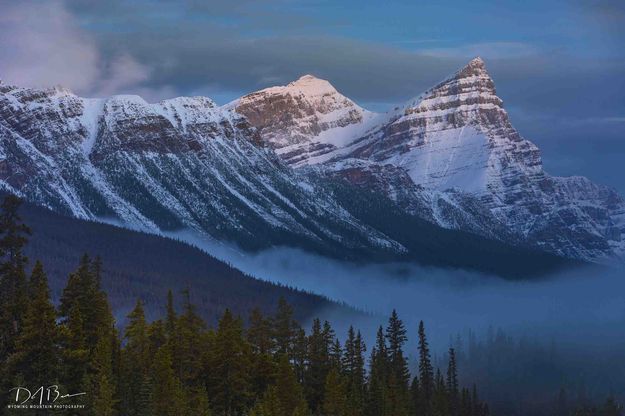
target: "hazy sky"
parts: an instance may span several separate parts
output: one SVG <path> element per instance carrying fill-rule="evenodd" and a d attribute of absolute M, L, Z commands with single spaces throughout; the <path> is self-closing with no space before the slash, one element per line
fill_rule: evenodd
<path fill-rule="evenodd" d="M 190 0 L 26 1 L 0 0 L 0 79 L 23 85 L 66 85 L 81 95 L 99 96 L 120 93 L 137 93 L 152 101 L 178 95 L 207 95 L 222 104 L 244 93 L 275 84 L 284 84 L 307 72 L 329 80 L 343 93 L 369 109 L 382 110 L 415 96 L 477 55 L 483 57 L 517 129 L 541 147 L 547 170 L 558 175 L 583 174 L 625 192 L 625 179 L 622 173 L 625 160 L 625 2 L 621 0 L 431 1 L 398 1 Z"/>

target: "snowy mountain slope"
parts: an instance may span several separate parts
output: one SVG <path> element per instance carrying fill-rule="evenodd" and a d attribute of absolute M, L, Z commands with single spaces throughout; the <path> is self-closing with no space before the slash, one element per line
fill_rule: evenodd
<path fill-rule="evenodd" d="M 522 138 L 512 125 L 482 60 L 477 57 L 455 74 L 398 109 L 384 115 L 373 115 L 344 131 L 341 140 L 320 151 L 310 152 L 323 146 L 323 132 L 314 131 L 290 145 L 288 154 L 281 154 L 287 162 L 298 168 L 314 165 L 334 176 L 341 176 L 363 187 L 381 191 L 411 212 L 444 227 L 470 231 L 512 243 L 521 242 L 568 257 L 595 261 L 625 257 L 625 201 L 613 191 L 582 178 L 560 178 L 549 176 L 543 169 L 539 149 L 531 142 Z M 298 109 L 289 109 L 290 118 L 283 120 L 279 114 L 267 113 L 260 129 L 261 139 L 273 146 L 276 136 L 264 134 L 268 125 L 280 125 L 280 132 L 299 127 L 303 119 Z M 255 119 L 248 116 L 248 108 L 269 105 L 276 100 L 275 94 L 266 92 L 246 96 L 256 101 L 254 105 L 236 107 L 255 125 Z M 306 119 L 318 117 L 323 111 L 306 108 Z M 334 96 L 341 96 L 335 90 L 324 86 L 324 91 L 332 90 Z"/>
<path fill-rule="evenodd" d="M 220 240 L 225 239 L 253 249 L 279 244 L 294 244 L 355 249 L 401 252 L 403 248 L 389 238 L 355 220 L 314 182 L 284 166 L 273 153 L 255 146 L 255 132 L 240 115 L 219 108 L 206 98 L 180 98 L 150 105 L 136 96 L 118 96 L 103 100 L 86 100 L 62 90 L 31 90 L 2 85 L 0 91 L 0 122 L 3 188 L 24 196 L 32 202 L 81 218 L 107 218 L 145 231 L 156 232 L 185 228 L 194 230 Z"/>
<path fill-rule="evenodd" d="M 403 231 L 389 223 L 411 222 L 404 213 L 442 228 L 479 235 L 509 246 L 536 248 L 570 258 L 597 261 L 625 255 L 625 202 L 613 191 L 580 177 L 556 178 L 544 172 L 538 148 L 520 136 L 511 123 L 482 60 L 477 58 L 452 76 L 389 114 L 377 114 L 364 110 L 323 80 L 307 75 L 285 86 L 269 88 L 243 97 L 221 108 L 206 97 L 182 97 L 151 104 L 136 96 L 118 96 L 102 99 L 83 99 L 62 88 L 30 89 L 0 84 L 0 187 L 40 205 L 80 218 L 104 220 L 155 233 L 185 229 L 254 250 L 280 245 L 303 247 L 340 257 L 403 258 L 423 256 L 423 246 L 402 235 Z M 401 209 L 381 222 L 350 202 L 375 193 Z M 351 184 L 349 190 L 334 194 L 336 180 Z M 432 228 L 416 221 L 414 226 L 435 233 Z"/>
<path fill-rule="evenodd" d="M 306 164 L 311 157 L 324 155 L 344 146 L 356 136 L 363 135 L 369 126 L 374 127 L 379 116 L 360 107 L 337 91 L 328 81 L 306 75 L 285 86 L 268 88 L 245 96 L 230 105 L 246 117 L 260 132 L 263 140 L 290 164 L 295 166 Z"/>
<path fill-rule="evenodd" d="M 28 89 L 0 84 L 0 185 L 4 190 L 22 195 L 31 202 L 73 217 L 110 222 L 126 227 L 159 234 L 182 230 L 251 251 L 277 246 L 295 247 L 338 258 L 362 261 L 407 260 L 440 266 L 466 267 L 517 278 L 540 274 L 568 263 L 560 258 L 519 247 L 512 237 L 505 243 L 491 241 L 496 233 L 506 234 L 506 228 L 488 225 L 490 240 L 477 235 L 485 226 L 487 210 L 448 193 L 424 193 L 401 168 L 371 166 L 372 177 L 380 178 L 379 184 L 366 189 L 344 180 L 343 171 L 335 171 L 317 166 L 301 170 L 290 168 L 269 146 L 263 146 L 258 131 L 230 105 L 222 107 L 203 97 L 178 98 L 151 105 L 137 96 L 116 96 L 104 99 L 83 99 L 64 89 Z M 354 108 L 346 112 L 328 110 L 332 117 L 311 117 L 307 126 L 290 130 L 289 141 L 303 140 L 305 132 L 314 126 L 327 133 L 356 123 Z M 389 170 L 402 180 L 390 185 L 393 190 L 392 200 L 382 190 Z M 350 101 L 329 99 L 324 93 L 315 103 L 326 108 L 333 102 L 351 106 Z M 435 225 L 438 221 L 463 231 L 445 230 Z M 340 149 L 341 143 L 334 140 L 333 148 Z M 369 115 L 361 112 L 363 124 Z M 423 221 L 426 210 L 431 220 Z"/>

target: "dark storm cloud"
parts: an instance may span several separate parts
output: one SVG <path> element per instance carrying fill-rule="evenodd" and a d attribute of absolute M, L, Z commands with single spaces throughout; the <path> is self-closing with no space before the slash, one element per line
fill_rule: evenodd
<path fill-rule="evenodd" d="M 147 85 L 157 87 L 170 86 L 181 94 L 229 91 L 233 95 L 280 83 L 286 83 L 306 73 L 311 73 L 328 79 L 347 94 L 360 101 L 390 102 L 416 95 L 464 62 L 465 58 L 439 57 L 407 51 L 387 45 L 325 35 L 323 28 L 339 23 L 327 17 L 321 22 L 302 11 L 298 12 L 282 7 L 289 1 L 271 0 L 255 2 L 245 0 L 204 2 L 193 0 L 179 2 L 157 1 L 148 2 L 154 7 L 146 9 L 145 2 L 131 3 L 115 0 L 109 8 L 82 0 L 73 0 L 69 4 L 72 11 L 81 17 L 98 41 L 104 54 L 114 54 L 123 49 L 152 70 L 152 76 Z"/>
<path fill-rule="evenodd" d="M 388 101 L 406 98 L 416 94 L 462 64 L 463 60 L 451 58 L 440 58 L 347 39 L 320 37 L 294 37 L 286 38 L 270 37 L 253 39 L 229 38 L 216 38 L 199 41 L 189 41 L 185 34 L 178 34 L 154 43 L 149 35 L 144 38 L 136 37 L 130 50 L 141 62 L 146 62 L 155 69 L 152 81 L 156 84 L 175 84 L 183 90 L 188 91 L 208 85 L 217 85 L 223 89 L 242 92 L 249 92 L 259 88 L 289 82 L 304 74 L 310 73 L 329 80 L 349 96 L 362 101 Z"/>

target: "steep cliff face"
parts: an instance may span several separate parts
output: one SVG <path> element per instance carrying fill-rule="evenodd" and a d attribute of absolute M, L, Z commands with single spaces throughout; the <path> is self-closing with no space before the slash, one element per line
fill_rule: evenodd
<path fill-rule="evenodd" d="M 383 164 L 391 164 L 405 169 L 414 182 L 427 188 L 442 191 L 454 189 L 478 198 L 492 213 L 497 220 L 504 224 L 521 239 L 544 249 L 575 258 L 596 259 L 606 255 L 622 255 L 625 245 L 622 240 L 625 233 L 623 218 L 625 203 L 616 193 L 582 178 L 563 178 L 551 177 L 544 171 L 538 148 L 531 142 L 522 138 L 511 123 L 482 60 L 477 58 L 453 76 L 435 87 L 405 107 L 402 115 L 382 128 L 383 139 L 355 150 L 351 157 L 367 157 Z"/>
<path fill-rule="evenodd" d="M 439 227 L 449 240 L 448 230 L 470 233 L 511 246 L 535 248 L 571 258 L 596 261 L 621 257 L 625 252 L 625 202 L 615 192 L 581 177 L 559 178 L 545 174 L 537 147 L 520 136 L 511 123 L 482 60 L 478 58 L 438 85 L 390 113 L 376 114 L 365 110 L 341 94 L 326 81 L 307 75 L 288 85 L 261 90 L 221 107 L 205 97 L 182 97 L 151 104 L 136 96 L 116 96 L 104 99 L 83 99 L 62 88 L 28 89 L 0 84 L 0 187 L 19 194 L 40 205 L 77 217 L 119 222 L 125 226 L 157 233 L 185 229 L 253 250 L 279 245 L 294 246 L 344 257 L 408 258 L 428 252 L 397 224 L 417 218 L 414 226 L 431 234 Z M 363 208 L 352 203 L 370 196 L 378 205 Z M 350 185 L 349 189 L 335 187 L 337 179 Z M 388 206 L 377 197 L 384 198 L 400 210 Z"/>
<path fill-rule="evenodd" d="M 236 111 L 246 117 L 260 132 L 263 142 L 275 150 L 288 163 L 295 166 L 307 164 L 310 158 L 326 154 L 341 147 L 355 135 L 364 133 L 363 129 L 370 124 L 376 115 L 360 107 L 337 91 L 329 82 L 310 75 L 306 75 L 286 86 L 272 87 L 244 96 L 232 104 Z"/>
<path fill-rule="evenodd" d="M 510 121 L 482 59 L 476 58 L 455 74 L 398 109 L 386 114 L 370 115 L 367 120 L 342 131 L 343 137 L 330 148 L 318 153 L 302 152 L 296 161 L 284 158 L 295 167 L 317 165 L 333 175 L 339 175 L 362 187 L 381 191 L 411 212 L 444 227 L 465 230 L 511 242 L 516 240 L 568 257 L 595 260 L 607 257 L 622 257 L 625 252 L 625 202 L 613 191 L 582 178 L 559 178 L 548 175 L 543 169 L 539 149 L 515 130 Z M 317 133 L 298 140 L 310 147 L 321 146 L 321 141 Z M 263 133 L 261 128 L 261 139 L 271 142 Z M 272 124 L 266 118 L 263 125 Z"/>
<path fill-rule="evenodd" d="M 233 242 L 251 250 L 276 245 L 294 245 L 312 248 L 342 247 L 346 249 L 402 252 L 400 245 L 350 216 L 320 185 L 288 168 L 272 152 L 254 145 L 258 141 L 256 130 L 239 114 L 217 107 L 206 98 L 181 98 L 150 104 L 136 96 L 117 96 L 100 100 L 83 99 L 61 90 L 32 90 L 3 85 L 0 97 L 0 150 L 2 154 L 2 187 L 46 207 L 81 218 L 108 219 L 131 227 L 153 232 L 190 229 L 221 241 Z"/>

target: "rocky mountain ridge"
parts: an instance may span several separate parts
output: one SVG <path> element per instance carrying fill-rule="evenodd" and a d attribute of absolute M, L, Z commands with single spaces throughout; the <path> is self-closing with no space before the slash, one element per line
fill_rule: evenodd
<path fill-rule="evenodd" d="M 62 88 L 30 89 L 0 84 L 0 186 L 39 205 L 80 218 L 96 219 L 155 233 L 186 230 L 253 250 L 277 246 L 293 246 L 348 258 L 375 258 L 398 259 L 425 254 L 415 252 L 415 241 L 387 224 L 406 220 L 404 214 L 426 222 L 414 226 L 427 228 L 429 233 L 459 232 L 457 239 L 480 237 L 485 248 L 495 239 L 503 246 L 538 249 L 575 259 L 599 261 L 624 255 L 625 203 L 615 192 L 582 178 L 554 178 L 543 171 L 538 148 L 518 134 L 511 125 L 482 60 L 476 59 L 445 81 L 393 112 L 378 115 L 363 109 L 326 82 L 307 75 L 286 86 L 267 88 L 220 107 L 206 97 L 182 97 L 151 104 L 136 96 L 116 96 L 104 99 L 83 99 Z M 375 224 L 370 215 L 349 203 L 373 193 L 400 208 L 385 224 Z"/>
<path fill-rule="evenodd" d="M 410 211 L 444 227 L 467 230 L 490 237 L 509 241 L 511 237 L 559 255 L 593 261 L 608 258 L 622 258 L 625 252 L 625 203 L 617 193 L 581 177 L 561 178 L 548 175 L 543 168 L 539 149 L 514 129 L 483 60 L 477 57 L 450 77 L 406 104 L 386 114 L 371 115 L 357 126 L 342 127 L 335 135 L 343 138 L 325 152 L 309 152 L 327 141 L 321 134 L 311 134 L 306 142 L 300 141 L 292 147 L 285 160 L 296 168 L 314 165 L 366 187 L 380 190 Z M 264 135 L 261 127 L 260 137 L 272 147 L 276 137 Z M 270 93 L 255 97 L 267 102 L 274 101 Z M 290 157 L 291 153 L 301 155 L 295 161 Z M 246 116 L 246 107 L 236 109 Z"/>

